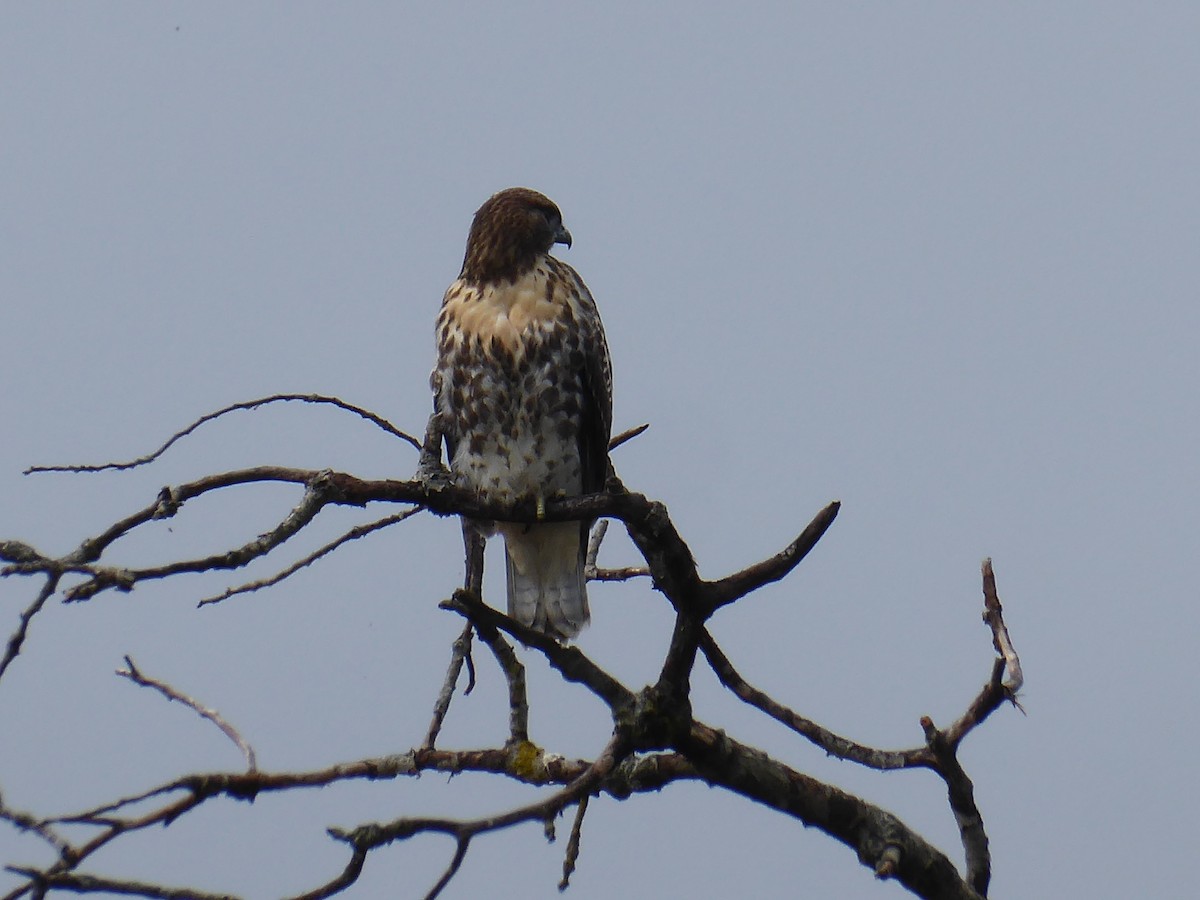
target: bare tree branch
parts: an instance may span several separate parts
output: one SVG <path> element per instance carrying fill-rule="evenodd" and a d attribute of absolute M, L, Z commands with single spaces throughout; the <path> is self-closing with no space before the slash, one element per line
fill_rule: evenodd
<path fill-rule="evenodd" d="M 61 575 L 51 567 L 47 572 L 46 580 L 33 601 L 20 615 L 18 625 L 8 639 L 4 654 L 0 661 L 0 678 L 2 678 L 7 669 L 20 653 L 26 639 L 31 621 L 41 610 L 47 601 L 56 591 Z M 12 574 L 7 567 L 0 575 Z"/>
<path fill-rule="evenodd" d="M 936 758 L 938 771 L 947 786 L 948 799 L 958 827 L 966 858 L 968 883 L 982 896 L 986 897 L 991 875 L 990 852 L 982 818 L 975 801 L 973 783 L 957 759 L 956 746 L 947 739 L 945 734 L 937 730 L 932 720 L 927 716 L 920 720 L 926 734 L 927 744 Z"/>
<path fill-rule="evenodd" d="M 1016 701 L 1017 695 L 1023 684 L 1023 675 L 1020 662 L 1003 620 L 1003 612 L 1001 602 L 998 596 L 991 558 L 987 558 L 982 563 L 983 586 L 985 601 L 984 621 L 992 628 L 994 647 L 1004 662 L 1009 675 L 1003 686 L 1009 700 L 1019 707 Z"/>
<path fill-rule="evenodd" d="M 572 782 L 546 799 L 493 816 L 464 821 L 434 818 L 401 818 L 388 823 L 363 825 L 352 830 L 330 829 L 331 836 L 350 845 L 356 853 L 366 852 L 423 833 L 443 833 L 454 837 L 458 843 L 454 859 L 427 897 L 436 897 L 458 870 L 471 839 L 480 834 L 529 821 L 544 821 L 553 817 L 597 788 L 603 780 L 630 753 L 621 737 L 616 734 L 593 763 Z"/>
<path fill-rule="evenodd" d="M 791 572 L 815 545 L 832 524 L 840 508 L 840 503 L 835 501 L 824 508 L 789 546 L 774 556 L 715 582 L 712 586 L 712 604 L 714 608 L 726 605 L 767 584 L 781 579 Z"/>
<path fill-rule="evenodd" d="M 447 714 L 465 660 L 470 659 L 472 639 L 474 628 L 472 623 L 468 621 L 460 635 L 453 643 L 451 661 L 441 690 L 435 702 L 434 714 L 421 749 L 433 749 Z M 474 683 L 474 678 L 464 693 L 469 693 Z"/>
<path fill-rule="evenodd" d="M 148 454 L 126 462 L 111 462 L 102 464 L 38 465 L 27 468 L 23 474 L 55 472 L 70 472 L 77 473 L 132 469 L 152 462 L 161 456 L 178 441 L 206 423 L 238 410 L 253 410 L 272 403 L 296 401 L 313 404 L 329 404 L 364 418 L 390 434 L 408 442 L 418 450 L 422 447 L 417 440 L 374 413 L 334 397 L 315 394 L 278 394 L 253 400 L 235 403 L 201 417 L 173 435 L 156 450 Z"/>
<path fill-rule="evenodd" d="M 613 450 L 625 443 L 639 436 L 643 433 L 651 426 L 648 422 L 643 424 L 626 430 L 611 438 L 609 442 L 609 451 Z"/>
<path fill-rule="evenodd" d="M 78 893 L 99 893 L 111 895 L 135 896 L 160 900 L 239 900 L 234 895 L 210 893 L 188 888 L 173 888 L 130 880 L 123 880 L 67 871 L 48 874 L 29 868 L 6 866 L 7 871 L 27 877 L 34 886 Z M 12 893 L 11 897 L 20 896 Z"/>
<path fill-rule="evenodd" d="M 20 831 L 35 834 L 48 844 L 61 857 L 69 853 L 70 846 L 66 839 L 57 833 L 52 826 L 29 813 L 11 808 L 0 797 L 0 820 L 6 821 Z"/>
<path fill-rule="evenodd" d="M 354 527 L 337 538 L 292 564 L 271 577 L 254 581 L 228 589 L 219 595 L 204 598 L 198 602 L 198 606 L 210 605 L 240 594 L 252 592 L 276 585 L 292 575 L 345 544 L 404 521 L 421 511 L 421 507 L 416 506 L 400 513 L 385 517 L 376 521 Z"/>
<path fill-rule="evenodd" d="M 700 647 L 721 683 L 741 699 L 807 739 L 830 755 L 859 763 L 870 768 L 885 770 L 933 766 L 928 749 L 924 747 L 898 751 L 881 750 L 865 746 L 835 734 L 822 726 L 798 714 L 747 683 L 738 673 L 709 633 L 705 632 L 701 638 Z"/>
<path fill-rule="evenodd" d="M 243 737 L 237 729 L 222 717 L 218 711 L 203 705 L 196 700 L 163 681 L 144 675 L 135 664 L 129 655 L 124 657 L 127 668 L 116 670 L 115 674 L 128 679 L 137 685 L 154 689 L 170 700 L 181 703 L 212 723 L 235 744 L 246 760 L 247 770 L 252 773 L 257 770 L 256 755 L 254 749 Z"/>
<path fill-rule="evenodd" d="M 570 877 L 575 870 L 580 848 L 581 833 L 583 821 L 588 807 L 589 798 L 586 794 L 579 800 L 563 863 L 563 875 L 557 887 L 561 892 L 569 886 Z"/>
<path fill-rule="evenodd" d="M 585 578 L 590 581 L 624 581 L 639 577 L 647 577 L 651 574 L 647 567 L 599 568 L 597 564 L 600 547 L 607 532 L 608 524 L 607 519 L 598 519 L 590 532 L 588 546 L 585 557 Z"/>
<path fill-rule="evenodd" d="M 520 744 L 529 740 L 529 708 L 527 699 L 525 670 L 511 646 L 495 627 L 484 624 L 475 624 L 480 637 L 493 653 L 508 683 L 510 714 L 510 744 Z"/>
<path fill-rule="evenodd" d="M 839 789 L 803 775 L 716 730 L 696 722 L 681 749 L 709 783 L 720 785 L 818 828 L 854 850 L 860 861 L 881 877 L 895 878 L 915 895 L 932 900 L 979 900 L 980 896 L 960 878 L 951 861 L 892 814 Z"/>
<path fill-rule="evenodd" d="M 541 632 L 525 626 L 489 607 L 468 592 L 457 590 L 452 598 L 440 605 L 459 613 L 478 627 L 491 627 L 507 633 L 522 643 L 541 652 L 552 666 L 569 681 L 582 684 L 615 710 L 632 704 L 635 694 L 591 661 L 576 647 L 564 646 Z"/>
<path fill-rule="evenodd" d="M 480 819 L 407 818 L 328 832 L 350 848 L 343 870 L 299 898 L 334 897 L 357 882 L 372 851 L 417 834 L 442 833 L 456 841 L 453 856 L 427 896 L 436 897 L 457 874 L 474 837 L 526 822 L 542 821 L 552 835 L 554 818 L 576 806 L 560 887 L 565 889 L 575 868 L 588 798 L 601 792 L 623 799 L 682 780 L 704 779 L 812 826 L 844 843 L 880 878 L 893 878 L 919 897 L 975 899 L 986 896 L 992 868 L 987 839 L 970 780 L 956 754 L 962 740 L 1006 701 L 1014 703 L 1022 684 L 1021 665 L 1004 622 L 990 561 L 984 563 L 985 616 L 997 654 L 989 679 L 960 717 L 942 731 L 924 717 L 925 745 L 907 750 L 879 750 L 850 741 L 799 714 L 746 682 L 709 633 L 705 624 L 721 608 L 790 573 L 828 530 L 840 507 L 832 502 L 781 552 L 716 581 L 705 581 L 663 504 L 626 490 L 611 467 L 604 492 L 538 504 L 531 499 L 501 505 L 455 486 L 440 461 L 440 424 L 434 415 L 429 422 L 415 479 L 370 481 L 336 471 L 262 467 L 210 475 L 161 491 L 154 502 L 114 523 L 61 558 L 48 558 L 20 541 L 0 541 L 5 575 L 42 575 L 46 582 L 23 614 L 0 663 L 0 676 L 19 653 L 32 621 L 68 574 L 84 579 L 65 591 L 64 599 L 87 599 L 109 589 L 128 591 L 144 580 L 237 568 L 284 545 L 330 505 L 404 504 L 410 508 L 351 530 L 266 579 L 245 583 L 203 603 L 269 587 L 345 544 L 426 510 L 436 515 L 509 522 L 598 520 L 587 547 L 586 574 L 592 580 L 621 580 L 648 574 L 676 614 L 657 681 L 634 692 L 574 646 L 566 646 L 482 603 L 483 538 L 475 528 L 465 527 L 464 587 L 442 604 L 468 620 L 456 642 L 423 744 L 408 753 L 364 759 L 309 771 L 270 773 L 257 771 L 252 748 L 215 712 L 163 682 L 144 676 L 128 657 L 120 675 L 181 702 L 216 724 L 244 751 L 248 772 L 189 775 L 78 813 L 43 818 L 0 805 L 0 819 L 49 842 L 59 858 L 45 869 L 17 869 L 26 881 L 8 897 L 40 897 L 51 890 L 121 893 L 150 897 L 216 897 L 199 891 L 104 878 L 79 871 L 82 864 L 111 841 L 152 826 L 167 825 L 216 797 L 252 799 L 261 793 L 296 790 L 358 779 L 397 779 L 428 771 L 489 773 L 531 785 L 557 785 L 559 789 L 537 801 Z M 929 767 L 943 778 L 965 851 L 965 879 L 947 857 L 895 816 L 834 786 L 817 781 L 701 722 L 692 713 L 690 687 L 699 651 L 732 693 L 830 754 L 878 769 Z M 147 523 L 177 515 L 188 500 L 219 490 L 272 482 L 296 485 L 304 494 L 273 529 L 224 553 L 147 568 L 98 564 L 114 544 Z M 510 639 L 541 655 L 564 680 L 580 685 L 605 703 L 613 719 L 613 737 L 592 761 L 565 759 L 530 742 L 525 666 Z M 509 731 L 502 748 L 444 751 L 435 747 L 464 666 L 469 670 L 468 694 L 475 678 L 471 646 L 476 631 L 496 658 L 508 686 Z M 179 432 L 154 453 L 129 463 L 35 469 L 85 471 L 143 465 L 206 422 L 232 411 L 283 400 L 333 403 L 418 446 L 417 441 L 365 410 L 319 395 L 277 395 L 213 412 Z M 646 566 L 601 570 L 597 561 L 609 518 L 623 522 Z M 79 843 L 68 841 L 58 828 L 70 825 L 88 830 Z M 613 448 L 645 431 L 643 425 L 612 438 Z"/>

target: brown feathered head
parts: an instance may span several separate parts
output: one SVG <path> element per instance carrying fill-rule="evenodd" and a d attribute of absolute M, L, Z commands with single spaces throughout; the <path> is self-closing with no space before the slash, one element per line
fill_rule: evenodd
<path fill-rule="evenodd" d="M 559 208 L 544 195 L 527 188 L 509 188 L 492 196 L 476 212 L 468 238 L 465 256 L 460 278 L 476 283 L 512 281 L 529 269 L 558 242 L 571 246 L 571 235 L 563 225 Z"/>

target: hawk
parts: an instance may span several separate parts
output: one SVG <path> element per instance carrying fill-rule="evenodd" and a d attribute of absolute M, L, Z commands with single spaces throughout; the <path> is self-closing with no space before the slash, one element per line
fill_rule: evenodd
<path fill-rule="evenodd" d="M 534 497 L 540 510 L 546 499 L 569 497 L 600 490 L 606 481 L 611 423 L 611 366 L 602 324 L 590 291 L 572 267 L 549 254 L 554 244 L 572 245 L 557 205 L 541 194 L 526 188 L 510 188 L 494 195 L 475 212 L 460 274 L 446 291 L 436 325 L 437 363 L 432 376 L 436 409 L 454 482 L 498 503 Z M 534 523 L 474 523 L 484 536 L 499 530 L 506 547 L 508 615 L 561 641 L 575 637 L 589 620 L 584 568 L 590 522 Z"/>

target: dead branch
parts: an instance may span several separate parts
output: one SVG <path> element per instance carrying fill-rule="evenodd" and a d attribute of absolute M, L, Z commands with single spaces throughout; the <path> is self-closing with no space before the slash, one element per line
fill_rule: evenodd
<path fill-rule="evenodd" d="M 359 856 L 377 848 L 424 833 L 443 833 L 454 837 L 457 842 L 456 852 L 442 877 L 426 897 L 430 900 L 437 896 L 457 871 L 464 857 L 470 842 L 476 835 L 530 821 L 546 821 L 599 787 L 602 781 L 630 753 L 619 736 L 614 736 L 595 761 L 565 787 L 544 800 L 497 815 L 467 821 L 435 818 L 402 818 L 389 823 L 363 825 L 351 830 L 329 829 L 330 835 L 354 848 L 351 863 L 356 863 Z"/>
<path fill-rule="evenodd" d="M 337 538 L 295 562 L 269 578 L 261 579 L 230 588 L 218 595 L 205 598 L 199 601 L 198 606 L 210 605 L 240 594 L 253 592 L 276 585 L 345 544 L 404 521 L 421 511 L 420 507 L 414 507 L 400 513 L 388 516 L 371 523 L 360 525 L 350 529 Z"/>
<path fill-rule="evenodd" d="M 48 599 L 55 594 L 61 575 L 51 567 L 46 570 L 46 580 L 34 599 L 20 615 L 17 627 L 8 639 L 3 657 L 0 660 L 0 679 L 2 679 L 9 666 L 21 651 L 27 636 L 29 626 L 34 617 L 41 611 Z M 9 569 L 0 570 L 0 575 L 9 574 Z"/>
<path fill-rule="evenodd" d="M 609 446 L 610 451 L 639 436 L 643 433 L 651 426 L 648 422 L 644 424 L 631 428 L 618 434 L 610 439 Z"/>
<path fill-rule="evenodd" d="M 985 598 L 984 620 L 992 630 L 994 647 L 1004 662 L 1009 675 L 1003 686 L 1009 700 L 1016 704 L 1017 695 L 1023 684 L 1023 675 L 1020 662 L 1003 620 L 1003 610 L 997 591 L 991 558 L 987 558 L 982 562 L 983 587 Z"/>
<path fill-rule="evenodd" d="M 417 750 L 301 772 L 258 772 L 252 748 L 217 713 L 169 685 L 141 673 L 129 658 L 120 675 L 177 700 L 216 724 L 244 752 L 248 772 L 191 775 L 73 814 L 42 817 L 0 806 L 0 821 L 37 834 L 55 849 L 57 861 L 43 869 L 21 868 L 26 883 L 8 896 L 41 896 L 51 890 L 123 892 L 148 897 L 214 897 L 199 891 L 104 878 L 81 871 L 82 864 L 118 837 L 174 821 L 214 798 L 252 799 L 260 793 L 318 787 L 353 779 L 397 779 L 428 771 L 489 773 L 530 785 L 557 785 L 552 795 L 492 816 L 469 819 L 408 817 L 328 832 L 350 850 L 343 870 L 300 898 L 322 898 L 341 893 L 357 881 L 372 851 L 421 833 L 443 833 L 455 841 L 455 850 L 428 896 L 437 896 L 457 873 L 475 837 L 530 821 L 548 824 L 572 805 L 577 809 L 564 860 L 561 887 L 567 886 L 578 859 L 582 824 L 589 797 L 603 793 L 620 799 L 655 791 L 674 781 L 704 779 L 821 830 L 847 846 L 880 878 L 893 878 L 920 897 L 986 897 L 991 868 L 987 839 L 970 780 L 956 755 L 961 740 L 1022 688 L 1022 669 L 1004 622 L 990 561 L 984 563 L 985 619 L 998 655 L 988 680 L 960 717 L 942 731 L 924 717 L 925 745 L 906 750 L 877 750 L 835 734 L 747 683 L 713 638 L 706 624 L 720 609 L 789 574 L 828 531 L 840 507 L 832 502 L 781 552 L 721 579 L 705 580 L 663 504 L 625 489 L 613 471 L 603 492 L 562 500 L 497 504 L 454 486 L 441 465 L 437 421 L 432 418 L 422 444 L 362 408 L 317 395 L 277 395 L 225 408 L 200 418 L 145 458 L 99 466 L 41 467 L 35 471 L 93 471 L 144 465 L 204 423 L 234 410 L 287 400 L 328 403 L 355 413 L 423 450 L 417 476 L 410 480 L 367 480 L 329 470 L 258 467 L 211 475 L 162 490 L 154 500 L 58 558 L 47 557 L 20 541 L 0 541 L 3 575 L 42 576 L 45 582 L 21 617 L 0 665 L 0 677 L 18 656 L 30 625 L 67 574 L 84 578 L 63 593 L 63 600 L 89 600 L 109 590 L 132 591 L 141 581 L 236 568 L 277 550 L 316 520 L 326 507 L 404 504 L 405 510 L 357 527 L 263 580 L 248 582 L 202 604 L 269 587 L 347 543 L 425 511 L 435 515 L 513 522 L 598 520 L 587 549 L 586 573 L 592 580 L 621 580 L 647 574 L 676 613 L 657 681 L 637 691 L 621 683 L 576 646 L 565 646 L 487 606 L 480 598 L 483 541 L 474 529 L 467 527 L 464 587 L 441 604 L 468 620 L 456 642 L 424 741 Z M 831 755 L 878 769 L 929 767 L 943 779 L 964 846 L 966 875 L 900 819 L 859 797 L 817 781 L 705 724 L 692 710 L 691 678 L 700 651 L 723 684 L 738 697 Z M 294 485 L 303 494 L 276 527 L 223 553 L 146 568 L 99 563 L 121 540 L 150 522 L 178 515 L 189 500 L 216 491 L 263 483 Z M 565 680 L 579 685 L 605 703 L 612 717 L 613 736 L 592 760 L 566 760 L 530 742 L 524 665 L 510 639 L 543 658 Z M 446 751 L 435 747 L 465 664 L 471 689 L 476 679 L 470 644 L 476 632 L 493 653 L 508 684 L 509 731 L 501 748 Z M 612 570 L 597 567 L 608 519 L 621 520 L 646 565 Z M 70 825 L 90 831 L 77 842 L 68 841 L 58 829 Z M 645 431 L 642 425 L 612 438 L 613 448 Z"/>
<path fill-rule="evenodd" d="M 714 583 L 711 590 L 712 596 L 711 602 L 714 608 L 733 602 L 767 584 L 785 578 L 812 549 L 832 524 L 840 509 L 840 503 L 835 501 L 824 508 L 792 543 L 778 554 L 722 579 Z"/>
<path fill-rule="evenodd" d="M 897 751 L 881 750 L 865 746 L 838 735 L 793 711 L 747 683 L 739 674 L 708 632 L 701 637 L 700 647 L 714 672 L 723 685 L 739 698 L 807 739 L 829 755 L 859 763 L 870 768 L 885 770 L 932 766 L 927 747 Z"/>
<path fill-rule="evenodd" d="M 460 635 L 453 643 L 451 661 L 441 690 L 435 702 L 434 713 L 422 749 L 433 749 L 449 709 L 456 686 L 465 660 L 471 659 L 471 648 L 474 626 L 468 622 Z M 474 686 L 473 668 L 472 677 L 463 695 L 469 694 Z"/>
<path fill-rule="evenodd" d="M 115 674 L 125 678 L 140 686 L 151 688 L 159 692 L 169 700 L 181 703 L 212 723 L 235 744 L 246 760 L 248 772 L 253 772 L 257 770 L 256 755 L 254 749 L 243 737 L 238 730 L 221 716 L 219 712 L 203 705 L 196 700 L 163 681 L 144 675 L 134 663 L 130 656 L 124 656 L 126 669 L 117 669 Z"/>
<path fill-rule="evenodd" d="M 562 870 L 563 874 L 558 886 L 559 891 L 565 890 L 569 885 L 570 877 L 573 873 L 577 864 L 580 846 L 582 826 L 590 798 L 585 794 L 579 801 L 565 853 Z"/>
<path fill-rule="evenodd" d="M 37 465 L 26 468 L 24 474 L 59 472 L 79 473 L 112 470 L 126 470 L 145 465 L 159 458 L 173 445 L 205 424 L 232 412 L 242 410 L 255 410 L 263 406 L 279 402 L 300 402 L 312 404 L 327 404 L 352 413 L 371 422 L 386 432 L 407 442 L 420 450 L 421 444 L 410 435 L 400 430 L 377 414 L 334 397 L 315 394 L 277 394 L 271 396 L 235 403 L 202 416 L 174 434 L 157 449 L 145 455 L 126 462 L 112 462 L 101 464 Z"/>
<path fill-rule="evenodd" d="M 648 577 L 650 573 L 647 567 L 598 568 L 598 556 L 600 547 L 607 532 L 608 524 L 607 519 L 600 519 L 595 523 L 589 536 L 589 542 L 585 558 L 585 578 L 590 581 L 624 581 L 639 577 Z"/>

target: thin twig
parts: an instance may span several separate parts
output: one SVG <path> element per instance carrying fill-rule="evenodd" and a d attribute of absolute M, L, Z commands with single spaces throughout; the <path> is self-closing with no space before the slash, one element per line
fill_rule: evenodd
<path fill-rule="evenodd" d="M 608 529 L 608 520 L 600 519 L 594 523 L 589 534 L 588 544 L 585 556 L 585 577 L 590 580 L 594 578 L 597 566 L 598 556 L 600 548 Z"/>
<path fill-rule="evenodd" d="M 89 893 L 143 897 L 155 900 L 239 900 L 233 895 L 204 892 L 189 888 L 171 888 L 159 885 L 66 871 L 47 873 L 23 867 L 7 866 L 6 870 L 30 879 L 31 883 L 78 894 Z"/>
<path fill-rule="evenodd" d="M 45 582 L 32 603 L 20 614 L 17 627 L 9 637 L 4 655 L 0 660 L 0 679 L 4 675 L 10 665 L 19 654 L 26 638 L 31 621 L 41 610 L 47 601 L 55 592 L 61 576 L 60 572 L 51 570 L 48 574 Z"/>
<path fill-rule="evenodd" d="M 617 568 L 597 568 L 587 573 L 588 580 L 603 582 L 620 582 L 642 577 L 650 577 L 651 573 L 648 567 L 642 566 L 632 566 Z"/>
<path fill-rule="evenodd" d="M 459 870 L 469 848 L 471 835 L 458 836 L 455 854 L 440 879 L 426 895 L 424 900 L 435 900 Z"/>
<path fill-rule="evenodd" d="M 474 625 L 468 621 L 458 638 L 453 642 L 451 660 L 440 692 L 435 703 L 434 713 L 422 747 L 424 749 L 430 749 L 434 747 L 451 703 L 453 694 L 465 660 L 470 658 Z"/>
<path fill-rule="evenodd" d="M 456 591 L 451 599 L 442 602 L 439 606 L 457 612 L 479 627 L 494 627 L 508 634 L 528 647 L 532 647 L 543 654 L 551 666 L 561 673 L 567 680 L 582 684 L 614 710 L 632 704 L 634 693 L 594 663 L 576 647 L 563 645 L 541 632 L 526 626 L 489 607 L 470 592 Z"/>
<path fill-rule="evenodd" d="M 70 851 L 70 844 L 52 828 L 50 824 L 26 812 L 10 808 L 0 798 L 0 820 L 7 821 L 19 830 L 34 834 L 41 838 L 51 846 L 60 857 L 66 857 Z"/>
<path fill-rule="evenodd" d="M 140 581 L 161 579 L 182 573 L 195 573 L 240 568 L 258 558 L 266 555 L 294 536 L 312 521 L 332 500 L 332 490 L 325 472 L 317 472 L 307 484 L 302 499 L 275 528 L 260 535 L 238 548 L 198 559 L 185 560 L 160 566 L 138 569 L 91 566 L 80 568 L 92 575 L 89 579 L 67 590 L 64 599 L 70 602 L 87 600 L 104 590 L 111 588 L 129 592 Z"/>
<path fill-rule="evenodd" d="M 733 602 L 767 584 L 781 579 L 791 572 L 816 544 L 832 524 L 840 510 L 840 502 L 834 501 L 818 513 L 800 535 L 784 550 L 772 557 L 712 583 L 713 605 L 714 609 Z"/>
<path fill-rule="evenodd" d="M 248 772 L 252 773 L 257 771 L 255 751 L 235 727 L 228 722 L 214 709 L 204 706 L 196 700 L 163 681 L 144 675 L 127 654 L 124 658 L 127 668 L 116 670 L 115 674 L 128 679 L 138 685 L 151 688 L 158 691 L 170 700 L 179 702 L 213 723 L 235 744 L 245 757 Z"/>
<path fill-rule="evenodd" d="M 561 789 L 543 800 L 493 816 L 471 820 L 458 820 L 438 818 L 401 818 L 388 823 L 363 825 L 352 830 L 328 829 L 331 836 L 350 845 L 356 853 L 370 850 L 423 833 L 439 833 L 453 836 L 458 843 L 454 859 L 426 899 L 436 897 L 459 869 L 470 840 L 480 834 L 498 830 L 529 821 L 545 821 L 599 788 L 604 779 L 627 757 L 630 751 L 620 734 L 615 734 L 598 756 L 579 776 Z"/>
<path fill-rule="evenodd" d="M 632 439 L 637 437 L 646 431 L 650 426 L 649 422 L 629 429 L 611 438 L 609 442 L 609 450 L 611 451 Z"/>
<path fill-rule="evenodd" d="M 342 892 L 346 888 L 352 885 L 361 874 L 367 854 L 367 850 L 355 850 L 342 871 L 331 881 L 314 890 L 290 897 L 288 900 L 321 900 Z"/>
<path fill-rule="evenodd" d="M 706 630 L 700 639 L 700 648 L 721 683 L 742 700 L 804 737 L 830 755 L 855 762 L 873 769 L 886 770 L 931 766 L 930 753 L 926 747 L 897 751 L 872 748 L 847 739 L 796 713 L 745 681 Z"/>
<path fill-rule="evenodd" d="M 77 473 L 132 469 L 149 463 L 158 458 L 179 440 L 193 432 L 202 425 L 232 412 L 240 410 L 252 410 L 271 403 L 296 401 L 315 404 L 328 404 L 362 417 L 392 435 L 408 442 L 419 450 L 421 443 L 376 414 L 365 409 L 345 402 L 335 397 L 313 394 L 278 394 L 258 399 L 235 403 L 203 416 L 172 436 L 156 450 L 148 454 L 129 461 L 100 464 L 62 465 L 42 465 L 32 466 L 24 470 L 24 474 L 51 472 L 72 472 Z"/>
<path fill-rule="evenodd" d="M 983 589 L 985 597 L 984 621 L 988 624 L 993 633 L 993 643 L 997 652 L 1004 661 L 1008 674 L 1004 687 L 1013 703 L 1019 707 L 1016 698 L 1023 684 L 1023 674 L 1020 661 L 1003 619 L 1003 610 L 998 594 L 991 559 L 987 557 L 982 564 Z"/>
<path fill-rule="evenodd" d="M 421 511 L 421 507 L 417 506 L 401 513 L 395 514 L 373 522 L 357 526 L 347 531 L 336 539 L 297 561 L 280 572 L 270 577 L 227 589 L 222 594 L 204 598 L 196 605 L 201 606 L 217 603 L 236 595 L 257 591 L 277 584 L 348 542 L 359 539 L 372 533 L 403 521 Z"/>
<path fill-rule="evenodd" d="M 517 657 L 512 647 L 494 626 L 476 625 L 480 637 L 487 645 L 495 657 L 505 676 L 508 687 L 510 714 L 510 744 L 518 744 L 529 740 L 529 709 L 527 697 L 525 669 Z"/>
<path fill-rule="evenodd" d="M 575 870 L 580 848 L 581 832 L 583 821 L 587 810 L 589 799 L 589 795 L 584 795 L 579 802 L 567 845 L 562 868 L 563 874 L 558 886 L 560 892 L 565 890 L 569 885 L 570 877 Z"/>
<path fill-rule="evenodd" d="M 650 571 L 646 566 L 615 568 L 598 568 L 597 562 L 599 550 L 608 530 L 608 520 L 603 518 L 597 520 L 591 529 L 585 559 L 584 571 L 586 580 L 593 581 L 611 582 L 628 580 L 638 577 L 649 577 Z"/>

